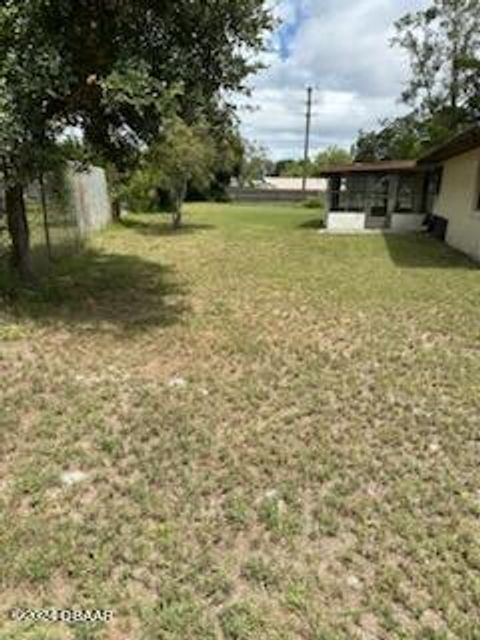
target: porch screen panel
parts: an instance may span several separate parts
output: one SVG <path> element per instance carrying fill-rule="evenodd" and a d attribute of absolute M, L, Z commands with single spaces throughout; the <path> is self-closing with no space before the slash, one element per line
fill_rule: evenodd
<path fill-rule="evenodd" d="M 399 180 L 399 185 L 397 194 L 396 211 L 402 213 L 413 213 L 415 206 L 415 197 L 417 182 L 416 176 L 401 176 Z"/>
<path fill-rule="evenodd" d="M 331 203 L 332 211 L 362 212 L 365 210 L 367 194 L 367 181 L 365 176 L 357 175 L 359 176 L 340 176 L 336 177 L 331 180 Z"/>

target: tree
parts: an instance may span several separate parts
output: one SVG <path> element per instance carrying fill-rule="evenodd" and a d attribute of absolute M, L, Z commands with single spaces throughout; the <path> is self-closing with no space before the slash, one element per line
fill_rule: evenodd
<path fill-rule="evenodd" d="M 303 177 L 304 173 L 304 160 L 282 160 L 277 165 L 277 171 L 278 175 L 286 177 Z M 313 177 L 314 166 L 312 162 L 308 160 L 307 167 L 307 177 Z"/>
<path fill-rule="evenodd" d="M 276 177 L 285 175 L 285 173 L 290 165 L 295 162 L 294 160 L 290 159 L 281 159 L 275 163 L 274 171 L 273 171 L 272 175 L 276 176 Z"/>
<path fill-rule="evenodd" d="M 127 186 L 126 195 L 138 203 L 144 203 L 158 198 L 158 190 L 168 193 L 168 204 L 172 217 L 174 229 L 180 228 L 182 219 L 182 207 L 189 184 L 193 184 L 199 189 L 207 187 L 213 177 L 216 159 L 216 150 L 206 122 L 191 127 L 179 118 L 175 118 L 168 125 L 162 139 L 148 149 L 142 157 L 139 168 L 134 172 Z"/>
<path fill-rule="evenodd" d="M 171 115 L 165 104 L 174 101 L 176 111 L 189 126 L 202 118 L 212 120 L 225 110 L 225 93 L 244 89 L 244 79 L 258 68 L 253 55 L 262 48 L 264 31 L 272 26 L 271 17 L 263 0 L 177 0 L 173 3 L 161 3 L 155 0 L 44 0 L 4 0 L 0 7 L 0 129 L 2 164 L 8 180 L 8 217 L 16 264 L 24 274 L 31 272 L 27 221 L 23 210 L 23 188 L 33 174 L 46 168 L 59 132 L 70 124 L 82 130 L 86 143 L 96 154 L 114 165 L 119 175 L 124 176 L 136 165 L 142 149 L 154 143 L 165 122 Z"/>
<path fill-rule="evenodd" d="M 33 282 L 34 278 L 29 248 L 29 232 L 23 195 L 24 184 L 40 175 L 48 168 L 59 163 L 59 154 L 54 141 L 58 131 L 55 122 L 49 120 L 47 113 L 47 90 L 53 93 L 63 89 L 65 77 L 62 61 L 53 48 L 41 38 L 39 32 L 34 30 L 27 38 L 27 30 L 21 19 L 21 7 L 11 1 L 6 1 L 0 9 L 0 170 L 4 178 L 8 229 L 12 240 L 12 263 L 25 281 Z"/>
<path fill-rule="evenodd" d="M 414 159 L 420 154 L 425 142 L 430 140 L 430 133 L 426 124 L 418 120 L 416 116 L 412 114 L 405 117 L 382 121 L 380 131 L 360 131 L 356 142 L 352 150 L 355 161 L 362 162 L 401 159 Z"/>
<path fill-rule="evenodd" d="M 314 161 L 313 174 L 315 176 L 319 176 L 322 170 L 325 166 L 339 164 L 348 164 L 353 160 L 350 152 L 336 145 L 328 146 L 323 152 L 318 153 Z"/>
<path fill-rule="evenodd" d="M 268 157 L 267 151 L 261 146 L 253 143 L 245 142 L 239 177 L 239 181 L 242 186 L 254 186 L 255 183 L 263 181 L 272 168 L 272 164 Z"/>
<path fill-rule="evenodd" d="M 354 150 L 355 160 L 380 160 L 401 158 L 406 159 L 417 157 L 429 148 L 443 142 L 455 132 L 477 121 L 480 115 L 480 0 L 430 0 L 430 5 L 424 9 L 404 16 L 395 24 L 396 34 L 391 44 L 404 49 L 410 58 L 411 77 L 402 96 L 402 101 L 413 109 L 407 116 L 381 122 L 381 130 L 368 132 L 360 131 Z"/>
<path fill-rule="evenodd" d="M 314 160 L 309 160 L 307 166 L 307 177 L 318 177 L 325 166 L 333 164 L 343 164 L 351 162 L 351 154 L 347 151 L 336 145 L 328 146 L 324 151 L 318 153 Z M 281 176 L 290 177 L 303 177 L 304 173 L 304 160 L 285 159 L 278 162 L 276 166 L 276 174 Z"/>
<path fill-rule="evenodd" d="M 219 130 L 215 129 L 213 136 L 216 147 L 216 158 L 214 170 L 214 176 L 209 188 L 208 197 L 217 200 L 224 200 L 228 199 L 228 189 L 233 178 L 239 179 L 241 174 L 244 154 L 244 142 L 241 136 L 236 123 L 232 123 L 227 130 L 222 126 Z"/>
<path fill-rule="evenodd" d="M 431 0 L 431 4 L 425 9 L 404 15 L 395 25 L 397 33 L 392 43 L 404 49 L 410 57 L 411 78 L 402 96 L 405 103 L 412 106 L 421 118 L 430 118 L 436 121 L 435 127 L 444 129 L 444 135 L 448 135 L 455 129 L 470 121 L 474 115 L 472 108 L 472 102 L 477 96 L 475 84 L 471 80 L 471 71 L 480 58 L 480 0 Z"/>
<path fill-rule="evenodd" d="M 189 183 L 187 198 L 194 200 L 218 200 L 223 201 L 228 200 L 228 190 L 233 178 L 240 180 L 245 151 L 245 142 L 241 135 L 238 121 L 234 113 L 229 108 L 217 110 L 215 117 L 209 117 L 209 133 L 215 148 L 215 161 L 212 180 L 207 184 L 200 185 Z"/>
<path fill-rule="evenodd" d="M 471 113 L 474 120 L 480 120 L 480 58 L 468 57 L 463 62 L 463 66 L 467 75 L 469 86 L 471 87 L 471 91 L 467 101 L 467 108 L 469 113 Z"/>

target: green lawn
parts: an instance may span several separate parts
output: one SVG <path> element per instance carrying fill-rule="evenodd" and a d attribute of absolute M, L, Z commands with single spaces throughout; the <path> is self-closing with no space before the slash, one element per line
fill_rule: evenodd
<path fill-rule="evenodd" d="M 0 640 L 61 640 L 344 640 L 351 639 L 480 640 L 480 271 L 465 258 L 436 241 L 418 236 L 330 236 L 317 233 L 319 215 L 301 208 L 206 205 L 189 205 L 185 230 L 173 235 L 162 215 L 130 216 L 123 224 L 94 237 L 83 255 L 59 262 L 43 294 L 6 295 L 0 313 L 0 370 L 2 377 L 0 412 Z M 7 611 L 13 607 L 114 609 L 114 622 L 104 625 L 21 624 L 9 621 Z M 64 472 L 83 472 L 77 483 L 65 484 Z"/>

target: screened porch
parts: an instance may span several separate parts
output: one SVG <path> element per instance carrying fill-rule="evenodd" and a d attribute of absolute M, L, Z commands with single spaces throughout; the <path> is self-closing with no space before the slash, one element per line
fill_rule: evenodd
<path fill-rule="evenodd" d="M 350 224 L 355 228 L 391 228 L 396 227 L 421 228 L 427 215 L 432 212 L 435 195 L 438 190 L 438 184 L 431 172 L 417 167 L 415 162 L 387 163 L 354 164 L 341 167 L 332 167 L 324 172 L 324 176 L 328 178 L 328 192 L 327 203 L 328 209 L 327 226 L 347 228 Z"/>

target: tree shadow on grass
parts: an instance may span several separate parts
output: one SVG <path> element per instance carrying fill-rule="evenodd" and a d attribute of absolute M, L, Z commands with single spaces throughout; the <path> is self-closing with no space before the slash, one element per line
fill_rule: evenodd
<path fill-rule="evenodd" d="M 398 234 L 383 233 L 383 237 L 392 261 L 398 266 L 404 268 L 421 268 L 479 270 L 479 265 L 465 255 L 449 246 L 443 242 L 424 233 Z"/>
<path fill-rule="evenodd" d="M 316 218 L 308 220 L 304 222 L 297 227 L 300 229 L 307 229 L 317 230 L 324 229 L 325 227 L 325 222 L 324 218 L 316 217 Z"/>
<path fill-rule="evenodd" d="M 171 222 L 165 219 L 161 220 L 157 218 L 150 221 L 140 220 L 130 217 L 121 220 L 120 224 L 126 228 L 133 230 L 144 235 L 161 237 L 162 236 L 170 237 L 188 235 L 198 232 L 211 230 L 215 228 L 213 225 L 203 224 L 184 223 L 179 229 L 173 229 Z"/>
<path fill-rule="evenodd" d="M 118 254 L 110 254 L 90 250 L 52 263 L 48 276 L 42 279 L 38 289 L 28 290 L 18 287 L 4 267 L 0 271 L 0 294 L 3 289 L 3 311 L 19 320 L 30 318 L 37 321 L 56 322 L 96 331 L 110 331 L 114 328 L 127 332 L 140 332 L 152 327 L 166 327 L 178 322 L 189 309 L 185 299 L 185 289 L 177 280 L 175 272 L 169 267 L 134 256 Z"/>

